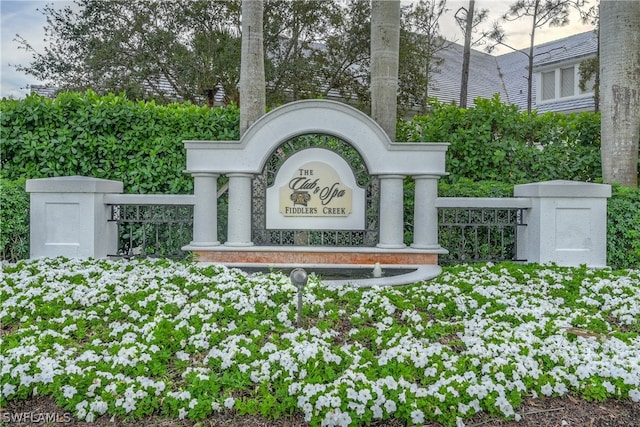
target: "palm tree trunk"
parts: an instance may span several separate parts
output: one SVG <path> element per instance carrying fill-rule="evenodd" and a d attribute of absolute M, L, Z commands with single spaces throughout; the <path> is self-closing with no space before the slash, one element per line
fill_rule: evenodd
<path fill-rule="evenodd" d="M 601 152 L 603 179 L 606 184 L 616 182 L 626 186 L 638 187 L 638 147 L 640 136 L 640 26 L 640 1 L 623 1 L 603 0 L 600 4 L 600 74 L 601 120 Z"/>
<path fill-rule="evenodd" d="M 371 116 L 385 131 L 391 140 L 395 140 L 397 116 L 398 68 L 399 58 L 400 12 L 400 0 L 373 0 L 371 8 Z"/>
<path fill-rule="evenodd" d="M 265 113 L 266 107 L 264 59 L 263 34 L 263 16 L 264 4 L 263 0 L 242 0 L 242 33 L 240 87 L 240 131 L 241 135 L 258 119 Z"/>

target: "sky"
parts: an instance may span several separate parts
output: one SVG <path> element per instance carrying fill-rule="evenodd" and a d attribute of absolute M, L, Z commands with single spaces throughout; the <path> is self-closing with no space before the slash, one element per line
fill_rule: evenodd
<path fill-rule="evenodd" d="M 39 52 L 44 52 L 44 28 L 46 24 L 46 17 L 37 9 L 41 9 L 48 3 L 54 3 L 58 9 L 72 2 L 67 0 L 0 0 L 0 98 L 8 97 L 23 98 L 28 92 L 29 84 L 42 84 L 31 76 L 16 70 L 15 65 L 28 65 L 32 59 L 31 54 L 20 48 L 16 40 L 16 33 L 23 37 Z M 536 45 L 594 29 L 591 25 L 581 23 L 577 15 L 572 15 L 570 24 L 564 27 L 546 28 L 536 30 Z M 468 0 L 447 0 L 448 11 L 440 23 L 441 33 L 448 39 L 462 44 L 464 39 L 453 17 L 458 8 L 468 6 Z M 508 44 L 519 49 L 527 47 L 529 42 L 529 26 L 523 21 L 513 23 L 504 23 Z M 490 16 L 484 25 L 488 27 L 503 14 L 515 0 L 476 0 L 475 9 L 489 8 Z M 511 51 L 504 48 L 495 50 L 493 54 L 507 53 Z M 589 0 L 592 5 L 597 0 Z"/>

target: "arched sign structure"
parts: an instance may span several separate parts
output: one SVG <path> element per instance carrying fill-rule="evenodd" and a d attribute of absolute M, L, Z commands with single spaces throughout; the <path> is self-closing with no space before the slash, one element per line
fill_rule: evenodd
<path fill-rule="evenodd" d="M 239 141 L 184 141 L 187 152 L 187 172 L 247 173 L 256 174 L 261 172 L 270 155 L 280 144 L 297 136 L 307 134 L 328 134 L 347 142 L 359 152 L 372 175 L 396 174 L 413 175 L 430 174 L 441 176 L 445 174 L 445 154 L 449 143 L 418 143 L 392 142 L 381 127 L 367 115 L 356 109 L 340 102 L 324 100 L 304 100 L 287 104 L 272 111 L 262 117 L 249 128 Z"/>
<path fill-rule="evenodd" d="M 248 129 L 239 141 L 184 141 L 187 152 L 187 172 L 193 175 L 195 196 L 193 241 L 185 249 L 194 251 L 202 260 L 226 263 L 304 263 L 311 259 L 313 263 L 344 264 L 379 262 L 389 264 L 437 263 L 437 254 L 445 252 L 437 243 L 437 211 L 434 204 L 437 193 L 437 179 L 445 174 L 445 154 L 449 143 L 411 143 L 391 141 L 381 127 L 361 111 L 342 103 L 324 100 L 306 100 L 289 103 L 263 116 Z M 305 134 L 326 134 L 345 141 L 357 150 L 370 173 L 380 179 L 380 219 L 379 242 L 375 248 L 349 248 L 267 247 L 255 246 L 251 240 L 251 219 L 252 209 L 251 192 L 252 178 L 261 172 L 273 152 L 284 142 Z M 331 216 L 349 218 L 354 198 L 350 191 L 355 190 L 340 161 L 316 151 L 301 155 L 300 161 L 285 168 L 288 175 L 280 181 L 286 180 L 292 188 L 283 190 L 276 208 L 282 217 L 277 219 L 275 225 L 306 228 L 315 223 L 308 216 L 320 212 L 323 219 Z M 222 244 L 217 239 L 217 177 L 225 174 L 229 179 L 229 205 L 227 241 Z M 408 175 L 415 179 L 414 222 L 414 241 L 408 248 L 404 243 L 404 194 L 403 181 Z M 321 192 L 334 195 L 331 201 L 337 203 L 329 208 L 305 205 L 320 197 Z M 283 202 L 288 196 L 293 204 L 285 206 Z M 296 225 L 297 220 L 306 224 Z M 281 190 L 270 190 L 275 194 Z"/>

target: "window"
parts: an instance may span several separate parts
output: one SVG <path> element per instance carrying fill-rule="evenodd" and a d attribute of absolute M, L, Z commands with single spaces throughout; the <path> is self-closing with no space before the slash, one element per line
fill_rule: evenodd
<path fill-rule="evenodd" d="M 576 72 L 574 67 L 569 68 L 564 68 L 560 70 L 561 80 L 560 97 L 564 97 L 573 96 L 575 93 L 575 76 Z"/>
<path fill-rule="evenodd" d="M 542 100 L 549 100 L 555 98 L 555 71 L 546 72 L 542 73 Z"/>
<path fill-rule="evenodd" d="M 551 101 L 571 97 L 591 94 L 593 91 L 593 82 L 587 83 L 587 91 L 582 91 L 579 87 L 579 64 L 573 65 L 541 72 L 539 74 L 539 80 L 538 99 L 541 101 Z"/>

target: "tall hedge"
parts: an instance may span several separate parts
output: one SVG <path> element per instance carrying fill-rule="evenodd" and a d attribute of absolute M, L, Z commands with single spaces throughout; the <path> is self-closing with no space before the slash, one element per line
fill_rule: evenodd
<path fill-rule="evenodd" d="M 615 268 L 633 268 L 640 269 L 640 188 L 634 188 L 624 187 L 614 184 L 612 187 L 612 196 L 608 201 L 607 211 L 608 215 L 607 234 L 607 264 Z"/>
<path fill-rule="evenodd" d="M 14 181 L 0 179 L 0 259 L 15 262 L 21 259 L 29 258 L 29 197 L 25 190 L 25 179 Z"/>
<path fill-rule="evenodd" d="M 32 94 L 23 100 L 1 100 L 0 107 L 2 169 L 1 176 L 12 180 L 70 175 L 80 175 L 124 181 L 125 193 L 191 193 L 193 185 L 191 177 L 184 174 L 186 155 L 182 141 L 190 139 L 205 140 L 234 140 L 239 138 L 239 113 L 237 107 L 209 109 L 185 103 L 158 106 L 151 102 L 134 102 L 117 95 L 99 96 L 91 91 L 84 93 L 63 93 L 53 100 Z"/>
<path fill-rule="evenodd" d="M 153 103 L 133 102 L 119 95 L 99 96 L 90 91 L 85 93 L 62 93 L 54 100 L 32 95 L 23 100 L 5 100 L 0 101 L 2 140 L 2 176 L 9 179 L 80 175 L 122 180 L 128 193 L 188 193 L 192 191 L 192 179 L 182 173 L 186 163 L 182 139 L 236 140 L 239 136 L 239 110 L 234 106 L 212 109 L 186 104 L 158 106 Z M 451 143 L 447 156 L 448 181 L 466 178 L 476 181 L 491 180 L 514 184 L 555 179 L 594 181 L 600 178 L 600 116 L 594 113 L 564 114 L 547 113 L 541 114 L 519 112 L 515 106 L 504 105 L 497 97 L 492 99 L 478 99 L 474 108 L 462 109 L 450 104 L 434 103 L 432 113 L 398 124 L 398 140 L 413 141 L 446 141 Z"/>
<path fill-rule="evenodd" d="M 479 181 L 488 180 L 514 184 L 560 179 L 574 180 L 591 182 L 601 178 L 600 143 L 600 115 L 595 113 L 560 114 L 556 113 L 522 113 L 515 106 L 502 104 L 497 96 L 491 99 L 477 99 L 473 108 L 463 109 L 453 105 L 434 102 L 430 113 L 399 124 L 398 139 L 411 142 L 428 141 L 442 141 L 451 143 L 447 155 L 447 170 L 450 174 L 446 181 L 453 181 L 463 178 Z"/>

